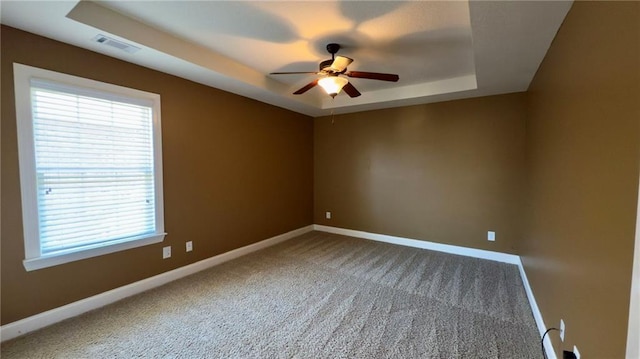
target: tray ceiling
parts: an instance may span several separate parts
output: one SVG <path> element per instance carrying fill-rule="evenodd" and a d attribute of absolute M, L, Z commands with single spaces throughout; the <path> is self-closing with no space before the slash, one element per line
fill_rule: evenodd
<path fill-rule="evenodd" d="M 3 1 L 1 5 L 1 23 L 191 80 L 312 116 L 359 111 L 513 92 L 525 91 L 571 5 L 571 1 L 342 1 L 98 1 Z M 363 94 L 355 99 L 341 93 L 334 100 L 317 87 L 302 95 L 291 95 L 294 91 L 313 80 L 315 75 L 268 75 L 276 71 L 316 71 L 320 61 L 330 58 L 324 46 L 332 41 L 343 46 L 338 54 L 355 59 L 348 70 L 396 73 L 401 77 L 397 83 L 351 78 L 350 82 Z M 140 47 L 140 51 L 130 53 L 93 41 L 100 34 Z"/>

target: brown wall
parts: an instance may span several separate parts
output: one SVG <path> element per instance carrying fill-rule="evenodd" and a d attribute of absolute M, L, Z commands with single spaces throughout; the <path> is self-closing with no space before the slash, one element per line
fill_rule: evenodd
<path fill-rule="evenodd" d="M 313 124 L 311 118 L 155 71 L 7 27 L 1 29 L 2 42 L 1 177 L 1 279 L 2 325 L 93 295 L 304 226 L 312 223 Z M 24 256 L 18 167 L 12 62 L 20 63 L 161 94 L 162 108 L 165 225 L 168 235 L 162 243 L 31 272 L 26 272 L 22 264 Z M 172 259 L 162 260 L 161 248 L 168 245 L 173 247 Z M 184 253 L 184 243 L 190 239 L 194 244 L 194 252 Z"/>
<path fill-rule="evenodd" d="M 497 96 L 351 114 L 312 120 L 307 117 L 16 30 L 2 27 L 2 320 L 3 324 L 311 223 L 389 234 L 469 247 L 521 254 L 531 285 L 548 327 L 557 326 L 562 317 L 568 326 L 564 345 L 552 334 L 556 350 L 577 345 L 584 356 L 613 358 L 624 357 L 627 324 L 640 156 L 640 3 L 615 3 L 576 2 L 569 13 L 527 93 Z M 14 61 L 162 94 L 166 228 L 169 233 L 164 243 L 28 273 L 21 266 L 23 255 L 11 66 Z M 174 246 L 174 258 L 162 261 L 160 248 L 168 243 Z M 189 256 L 181 250 L 186 240 L 194 240 L 195 251 Z M 497 242 L 486 242 L 486 230 L 496 230 Z M 324 219 L 325 211 L 332 211 L 333 219 Z"/>
<path fill-rule="evenodd" d="M 625 352 L 632 264 L 640 156 L 640 2 L 575 2 L 546 56 L 528 92 L 527 146 L 530 192 L 527 225 L 521 253 L 532 288 L 548 327 L 558 326 L 562 317 L 567 325 L 565 343 L 561 346 L 557 334 L 551 335 L 556 350 L 577 346 L 583 356 L 591 358 L 623 358 Z"/>
<path fill-rule="evenodd" d="M 483 249 L 514 253 L 521 236 L 521 212 L 524 186 L 525 134 L 525 94 L 512 94 L 335 116 L 333 124 L 330 117 L 316 118 L 314 128 L 314 166 L 315 172 L 314 223 Z M 496 242 L 487 242 L 487 230 L 496 230 Z M 333 212 L 330 220 L 325 219 L 325 211 Z"/>

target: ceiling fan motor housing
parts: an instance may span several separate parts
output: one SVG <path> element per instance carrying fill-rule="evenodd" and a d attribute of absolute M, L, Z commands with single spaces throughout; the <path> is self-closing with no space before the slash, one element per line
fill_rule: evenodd
<path fill-rule="evenodd" d="M 334 60 L 332 59 L 327 59 L 329 60 L 322 61 L 319 65 L 319 70 L 321 71 L 325 70 L 325 69 L 330 67 Z"/>

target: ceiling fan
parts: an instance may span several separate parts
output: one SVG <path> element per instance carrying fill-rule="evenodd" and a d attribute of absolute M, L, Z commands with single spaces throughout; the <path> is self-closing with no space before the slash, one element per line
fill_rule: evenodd
<path fill-rule="evenodd" d="M 396 82 L 399 80 L 399 76 L 395 74 L 354 71 L 347 71 L 347 66 L 353 62 L 353 59 L 347 57 L 334 55 L 340 50 L 340 45 L 335 43 L 331 43 L 326 46 L 327 51 L 332 55 L 332 58 L 321 62 L 319 65 L 319 71 L 315 72 L 274 72 L 269 74 L 273 75 L 294 74 L 316 74 L 322 76 L 294 92 L 295 95 L 301 95 L 317 85 L 319 85 L 333 98 L 343 89 L 351 98 L 360 96 L 361 94 L 346 78 L 339 76 L 342 75 L 353 78 L 360 78 Z"/>

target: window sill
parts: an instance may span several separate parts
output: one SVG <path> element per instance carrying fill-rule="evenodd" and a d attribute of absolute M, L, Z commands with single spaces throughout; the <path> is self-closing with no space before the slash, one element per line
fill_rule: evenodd
<path fill-rule="evenodd" d="M 103 255 L 134 248 L 162 242 L 167 233 L 160 233 L 128 239 L 120 242 L 105 244 L 100 244 L 93 247 L 89 247 L 74 251 L 57 253 L 36 258 L 24 259 L 23 264 L 27 271 L 32 271 L 71 262 Z"/>

